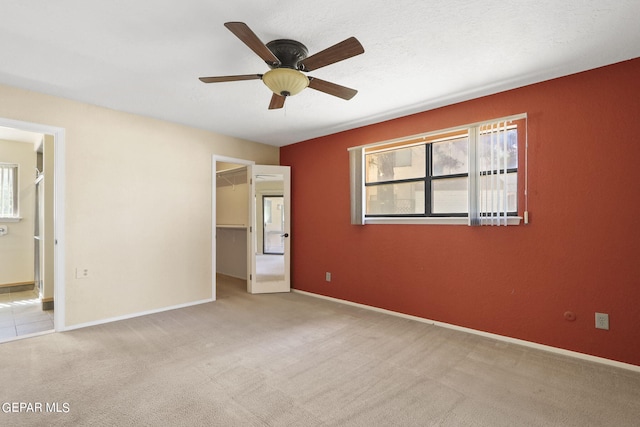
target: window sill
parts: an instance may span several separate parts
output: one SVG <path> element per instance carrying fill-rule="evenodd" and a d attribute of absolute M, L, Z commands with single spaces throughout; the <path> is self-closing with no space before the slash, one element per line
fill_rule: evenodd
<path fill-rule="evenodd" d="M 19 222 L 23 219 L 20 217 L 0 217 L 0 222 L 12 223 L 13 222 Z"/>
<path fill-rule="evenodd" d="M 409 217 L 405 218 L 395 217 L 377 217 L 375 218 L 365 218 L 365 224 L 420 224 L 443 225 L 468 225 L 469 221 L 467 217 L 433 217 L 423 218 Z M 523 217 L 515 216 L 509 216 L 507 220 L 507 225 L 520 225 Z"/>

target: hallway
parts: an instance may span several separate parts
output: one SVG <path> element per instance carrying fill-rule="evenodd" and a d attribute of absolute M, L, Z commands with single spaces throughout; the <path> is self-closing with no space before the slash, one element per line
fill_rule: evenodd
<path fill-rule="evenodd" d="M 53 320 L 54 310 L 43 311 L 36 291 L 32 290 L 24 291 L 0 293 L 0 342 L 10 340 L 16 337 L 55 329 Z"/>

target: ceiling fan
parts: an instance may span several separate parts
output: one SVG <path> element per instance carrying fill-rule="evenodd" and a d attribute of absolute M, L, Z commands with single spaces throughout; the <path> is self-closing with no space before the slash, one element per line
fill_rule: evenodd
<path fill-rule="evenodd" d="M 306 46 L 296 40 L 280 39 L 264 44 L 246 24 L 241 22 L 226 22 L 225 26 L 262 59 L 266 62 L 270 70 L 263 74 L 255 74 L 213 77 L 199 77 L 203 83 L 213 83 L 261 79 L 273 93 L 268 109 L 278 109 L 283 107 L 287 96 L 295 95 L 307 87 L 347 100 L 352 98 L 357 94 L 356 90 L 303 74 L 363 53 L 364 49 L 360 43 L 355 37 L 351 37 L 324 50 L 309 56 Z"/>

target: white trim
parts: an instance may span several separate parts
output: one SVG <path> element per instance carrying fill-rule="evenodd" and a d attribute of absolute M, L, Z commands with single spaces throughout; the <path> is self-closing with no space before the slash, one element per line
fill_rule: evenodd
<path fill-rule="evenodd" d="M 523 346 L 579 359 L 591 362 L 603 364 L 640 373 L 640 366 L 617 361 L 573 351 L 532 342 L 473 329 L 402 313 L 331 297 L 296 289 L 292 289 L 292 291 L 301 294 L 331 301 L 394 316 L 416 321 L 436 326 L 476 335 L 504 342 Z"/>
<path fill-rule="evenodd" d="M 20 217 L 0 217 L 0 222 L 12 223 L 16 223 L 21 221 L 24 218 Z"/>
<path fill-rule="evenodd" d="M 0 126 L 38 133 L 52 135 L 54 139 L 54 237 L 55 241 L 54 248 L 54 299 L 55 303 L 54 318 L 55 331 L 61 331 L 66 330 L 65 319 L 65 290 L 66 286 L 65 277 L 65 172 L 65 129 L 47 125 L 4 118 L 0 118 Z"/>
<path fill-rule="evenodd" d="M 66 169 L 65 158 L 65 129 L 60 128 L 53 132 L 54 140 L 54 249 L 54 325 L 56 331 L 62 331 L 66 329 L 66 306 L 65 251 L 65 183 L 66 177 L 65 173 Z"/>
<path fill-rule="evenodd" d="M 468 225 L 469 220 L 467 216 L 463 217 L 369 217 L 364 220 L 365 224 L 421 224 L 444 225 Z M 519 225 L 523 217 L 515 216 L 508 216 L 507 219 L 508 225 Z"/>
<path fill-rule="evenodd" d="M 214 299 L 206 299 L 172 306 L 135 313 L 104 319 L 73 325 L 66 328 L 65 331 L 68 331 L 114 322 L 159 313 L 172 310 L 186 308 L 192 306 L 213 302 L 216 300 Z"/>

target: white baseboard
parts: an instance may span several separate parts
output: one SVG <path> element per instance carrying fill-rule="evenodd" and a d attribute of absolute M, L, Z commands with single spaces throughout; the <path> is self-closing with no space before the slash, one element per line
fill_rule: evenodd
<path fill-rule="evenodd" d="M 55 331 L 61 332 L 93 326 L 114 322 L 147 315 L 183 308 L 216 301 L 212 298 L 172 306 L 136 313 L 126 315 L 103 319 L 95 321 L 72 325 Z"/>
<path fill-rule="evenodd" d="M 500 341 L 514 344 L 571 357 L 633 371 L 640 372 L 640 366 L 577 352 L 514 338 L 486 332 L 442 322 L 405 314 L 389 310 L 366 305 L 296 289 L 292 289 L 293 292 L 352 306 L 399 317 L 441 327 L 494 339 Z"/>
<path fill-rule="evenodd" d="M 236 275 L 234 274 L 217 271 L 216 274 L 221 275 L 232 278 L 240 280 L 247 280 L 246 274 L 245 277 L 242 277 L 242 275 Z"/>
<path fill-rule="evenodd" d="M 29 334 L 20 335 L 13 337 L 11 337 L 0 340 L 0 344 L 2 344 L 13 341 L 25 339 L 39 336 L 51 334 L 57 332 L 53 329 L 52 329 L 44 331 L 31 333 Z"/>

